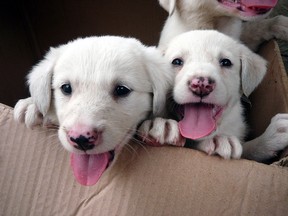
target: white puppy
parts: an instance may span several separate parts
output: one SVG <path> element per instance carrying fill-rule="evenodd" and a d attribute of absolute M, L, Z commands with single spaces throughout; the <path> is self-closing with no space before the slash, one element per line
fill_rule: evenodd
<path fill-rule="evenodd" d="M 240 39 L 249 47 L 254 50 L 264 41 L 274 38 L 288 40 L 288 17 L 280 16 L 268 19 L 263 19 L 268 16 L 272 9 L 277 4 L 277 0 L 265 0 L 261 1 L 249 0 L 240 0 L 236 1 L 228 0 L 159 0 L 160 4 L 169 14 L 161 34 L 159 45 L 159 47 L 165 49 L 165 47 L 172 38 L 184 32 L 200 29 L 214 29 L 226 34 L 236 39 Z"/>
<path fill-rule="evenodd" d="M 242 92 L 248 96 L 261 81 L 265 74 L 266 70 L 266 61 L 251 51 L 245 46 L 223 34 L 213 30 L 195 30 L 180 35 L 171 40 L 165 52 L 165 56 L 173 66 L 176 75 L 173 93 L 173 98 L 178 105 L 176 112 L 178 112 L 179 123 L 175 121 L 156 118 L 154 122 L 147 120 L 141 125 L 140 130 L 143 136 L 152 139 L 161 144 L 168 143 L 168 144 L 177 145 L 182 142 L 180 134 L 184 137 L 198 142 L 191 145 L 209 154 L 217 154 L 225 158 L 240 158 L 242 153 L 242 142 L 245 135 L 245 131 L 246 127 L 242 115 L 242 109 L 240 101 Z"/>
<path fill-rule="evenodd" d="M 76 179 L 82 184 L 87 185 L 95 184 L 103 173 L 115 158 L 123 146 L 132 138 L 138 125 L 153 112 L 156 116 L 164 112 L 167 89 L 172 86 L 174 76 L 171 66 L 157 49 L 153 47 L 146 47 L 135 39 L 110 36 L 94 37 L 76 40 L 49 51 L 44 60 L 34 67 L 28 77 L 28 81 L 31 97 L 20 101 L 16 104 L 14 114 L 16 120 L 25 122 L 28 127 L 32 127 L 42 122 L 44 116 L 44 123 L 51 123 L 59 126 L 58 131 L 59 138 L 63 146 L 72 153 L 71 162 Z"/>

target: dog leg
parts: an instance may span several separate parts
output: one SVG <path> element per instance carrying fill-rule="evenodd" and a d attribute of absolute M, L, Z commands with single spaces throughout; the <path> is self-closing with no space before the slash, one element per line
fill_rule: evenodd
<path fill-rule="evenodd" d="M 177 121 L 171 119 L 167 119 L 159 118 L 159 117 L 152 120 L 147 120 L 142 123 L 138 130 L 141 138 L 144 141 L 149 145 L 156 146 L 160 146 L 165 144 L 179 146 L 184 146 L 185 142 L 185 138 L 183 138 L 180 134 Z"/>
<path fill-rule="evenodd" d="M 205 152 L 209 155 L 212 155 L 217 154 L 225 159 L 240 159 L 242 152 L 242 146 L 238 138 L 237 138 L 233 136 L 216 136 L 210 139 L 206 139 L 197 144 L 197 149 Z"/>
<path fill-rule="evenodd" d="M 288 114 L 277 114 L 271 119 L 271 123 L 263 134 L 253 140 L 244 143 L 243 148 L 243 158 L 255 160 L 260 162 L 266 160 L 270 159 L 277 156 L 278 151 L 283 150 L 288 146 Z"/>
<path fill-rule="evenodd" d="M 240 40 L 245 44 L 251 49 L 255 51 L 262 42 L 267 41 L 274 38 L 288 41 L 288 17 L 287 17 L 280 15 L 275 17 L 257 21 L 243 23 L 243 29 Z"/>
<path fill-rule="evenodd" d="M 14 109 L 14 119 L 19 122 L 25 123 L 25 125 L 29 128 L 33 128 L 34 126 L 41 125 L 43 122 L 43 116 L 40 112 L 36 106 L 33 102 L 31 97 L 28 98 L 19 100 L 16 105 Z"/>

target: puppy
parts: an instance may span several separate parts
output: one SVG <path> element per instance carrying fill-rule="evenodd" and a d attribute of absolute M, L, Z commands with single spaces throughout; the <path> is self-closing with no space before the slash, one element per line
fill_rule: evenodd
<path fill-rule="evenodd" d="M 247 1 L 241 0 L 237 1 L 221 0 L 159 0 L 160 5 L 170 14 L 166 21 L 160 37 L 159 46 L 160 48 L 165 49 L 165 47 L 172 38 L 184 32 L 200 29 L 214 29 L 226 34 L 236 39 L 240 39 L 242 41 L 250 48 L 255 51 L 263 41 L 275 38 L 288 40 L 288 18 L 283 16 L 279 16 L 269 19 L 265 19 L 270 13 L 273 8 L 277 3 L 277 0 L 252 1 L 254 0 Z"/>
<path fill-rule="evenodd" d="M 178 105 L 177 110 L 179 123 L 174 120 L 166 120 L 158 117 L 154 121 L 148 120 L 141 125 L 140 130 L 143 137 L 147 140 L 152 139 L 161 144 L 184 145 L 181 136 L 197 142 L 192 144 L 195 148 L 203 151 L 210 155 L 217 154 L 226 159 L 233 158 L 237 159 L 241 157 L 242 153 L 242 143 L 246 130 L 246 126 L 242 114 L 243 110 L 240 102 L 242 91 L 245 95 L 249 96 L 261 81 L 266 72 L 266 61 L 243 45 L 224 34 L 213 30 L 197 30 L 184 33 L 172 39 L 165 51 L 165 57 L 173 66 L 176 75 L 173 92 L 173 99 Z"/>
<path fill-rule="evenodd" d="M 63 147 L 72 153 L 71 163 L 75 177 L 83 185 L 94 185 L 106 169 L 111 166 L 118 154 L 126 143 L 132 138 L 139 123 L 149 116 L 152 112 L 156 117 L 164 111 L 166 93 L 173 83 L 174 75 L 170 65 L 155 47 L 146 47 L 135 39 L 111 36 L 78 39 L 67 44 L 51 49 L 42 61 L 34 67 L 28 76 L 28 81 L 31 98 L 19 100 L 15 107 L 14 114 L 16 120 L 25 123 L 29 128 L 41 123 L 58 125 L 58 135 Z"/>

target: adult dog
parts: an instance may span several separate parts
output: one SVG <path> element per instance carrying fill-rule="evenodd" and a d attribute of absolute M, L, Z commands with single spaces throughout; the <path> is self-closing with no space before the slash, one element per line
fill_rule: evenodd
<path fill-rule="evenodd" d="M 275 38 L 288 40 L 288 18 L 281 15 L 273 18 L 266 18 L 277 3 L 277 0 L 265 0 L 261 1 L 249 0 L 251 1 L 243 0 L 236 1 L 226 0 L 159 0 L 160 5 L 167 11 L 169 12 L 169 16 L 166 21 L 160 37 L 159 47 L 165 47 L 172 38 L 180 34 L 191 30 L 204 29 L 213 29 L 217 30 L 243 42 L 254 51 L 263 41 Z"/>
<path fill-rule="evenodd" d="M 155 116 L 160 115 L 164 110 L 166 93 L 173 83 L 174 75 L 170 65 L 155 47 L 146 47 L 135 39 L 111 36 L 78 39 L 49 51 L 44 60 L 34 67 L 28 76 L 28 81 L 31 97 L 20 101 L 16 104 L 14 114 L 16 120 L 24 122 L 28 127 L 32 127 L 41 122 L 58 125 L 58 135 L 63 147 L 72 153 L 71 164 L 76 178 L 82 185 L 91 185 L 96 183 L 102 174 L 111 164 L 123 146 L 132 138 L 138 125 L 153 112 Z"/>
<path fill-rule="evenodd" d="M 141 125 L 140 129 L 141 133 L 145 140 L 149 140 L 158 144 L 184 145 L 182 137 L 197 141 L 192 146 L 209 154 L 217 154 L 226 159 L 233 158 L 240 158 L 242 154 L 242 145 L 245 134 L 246 127 L 242 115 L 242 109 L 240 101 L 242 92 L 248 96 L 261 81 L 266 72 L 266 61 L 245 46 L 228 36 L 219 32 L 212 30 L 196 30 L 184 33 L 172 39 L 165 51 L 165 57 L 170 61 L 174 68 L 176 75 L 173 93 L 173 99 L 178 105 L 176 109 L 179 122 L 169 119 L 157 118 L 153 121 L 148 119 Z M 283 141 L 275 144 L 263 143 L 259 140 L 243 144 L 243 157 L 258 160 L 266 159 L 275 153 L 274 148 L 283 149 L 287 143 Z M 282 133 L 280 128 L 270 127 L 266 133 L 273 140 L 288 139 L 287 133 Z M 278 122 L 276 125 L 287 131 L 287 126 L 285 127 Z"/>

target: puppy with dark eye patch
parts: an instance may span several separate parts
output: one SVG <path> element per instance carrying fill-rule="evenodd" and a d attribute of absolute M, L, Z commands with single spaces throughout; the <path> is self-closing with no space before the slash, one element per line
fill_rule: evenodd
<path fill-rule="evenodd" d="M 173 92 L 173 98 L 176 103 L 173 111 L 177 116 L 177 120 L 159 118 L 145 121 L 140 128 L 142 135 L 145 140 L 150 140 L 152 144 L 161 145 L 165 144 L 178 145 L 184 145 L 183 137 L 193 142 L 190 146 L 205 152 L 210 155 L 216 154 L 227 159 L 232 158 L 239 159 L 242 155 L 242 144 L 246 131 L 246 126 L 242 115 L 241 96 L 243 92 L 248 97 L 261 81 L 266 72 L 266 61 L 243 45 L 230 37 L 214 30 L 195 30 L 180 35 L 171 40 L 164 52 L 166 58 L 172 65 L 176 74 Z M 255 154 L 255 159 L 258 152 L 250 152 L 244 148 L 244 154 Z"/>

